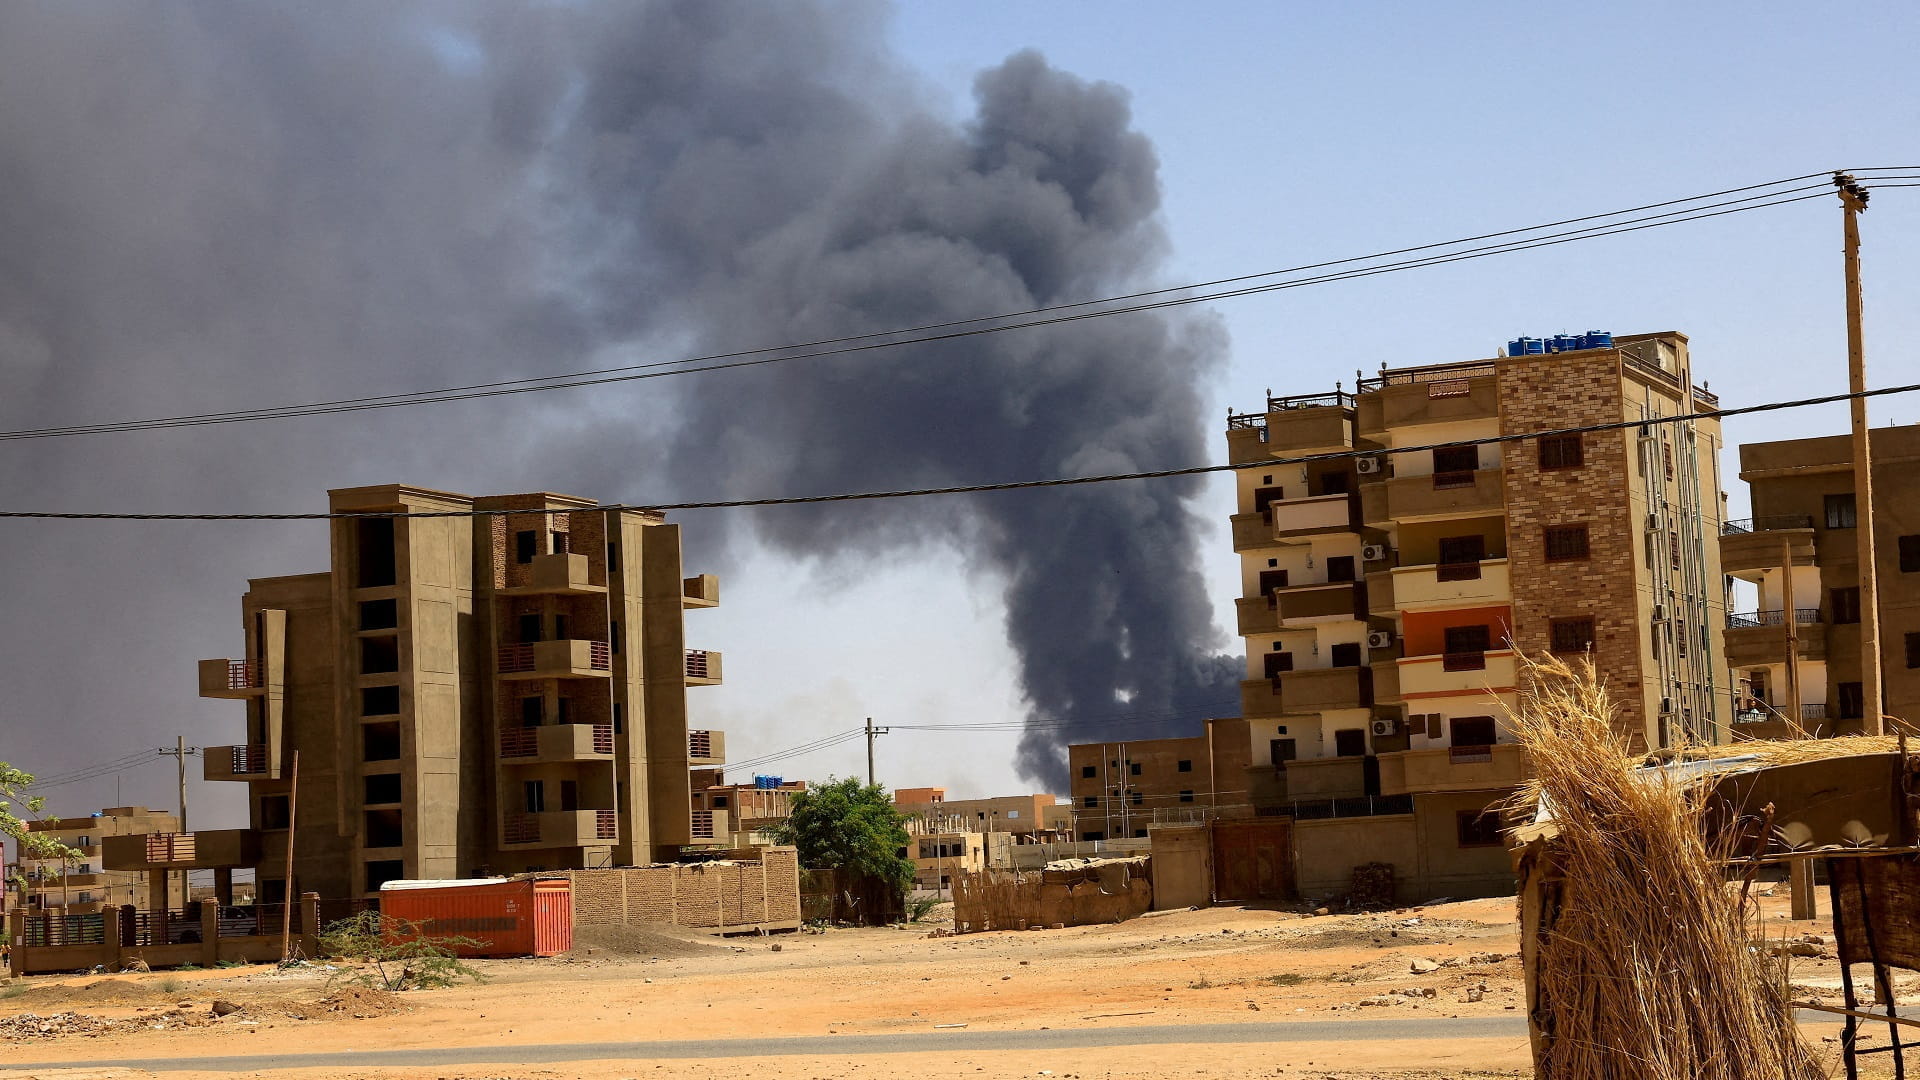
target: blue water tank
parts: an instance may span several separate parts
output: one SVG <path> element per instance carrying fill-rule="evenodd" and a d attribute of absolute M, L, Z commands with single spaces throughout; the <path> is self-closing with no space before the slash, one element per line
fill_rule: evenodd
<path fill-rule="evenodd" d="M 1612 348 L 1612 336 L 1610 332 L 1593 330 L 1589 330 L 1585 336 L 1588 348 Z"/>
<path fill-rule="evenodd" d="M 1526 338 L 1511 339 L 1507 345 L 1507 355 L 1512 356 L 1523 355 L 1525 351 Z"/>
<path fill-rule="evenodd" d="M 1546 352 L 1546 344 L 1544 340 L 1537 338 L 1524 338 L 1525 346 L 1525 354 L 1530 355 L 1540 355 Z"/>

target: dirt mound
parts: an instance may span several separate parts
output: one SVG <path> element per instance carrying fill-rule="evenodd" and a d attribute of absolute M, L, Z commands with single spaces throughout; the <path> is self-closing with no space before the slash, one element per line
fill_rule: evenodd
<path fill-rule="evenodd" d="M 76 1035 L 98 1036 L 129 1028 L 129 1021 L 107 1019 L 69 1011 L 43 1016 L 28 1012 L 0 1020 L 0 1039 L 15 1041 Z"/>
<path fill-rule="evenodd" d="M 12 1002 L 29 1007 L 79 1005 L 171 1003 L 182 999 L 184 993 L 180 987 L 168 993 L 149 983 L 122 979 L 101 979 L 90 983 L 30 986 L 12 995 Z"/>
<path fill-rule="evenodd" d="M 311 1003 L 285 1006 L 284 1011 L 290 1018 L 306 1020 L 350 1017 L 354 1019 L 364 1019 L 384 1016 L 407 1010 L 408 1006 L 394 993 L 382 989 L 353 985 L 341 985 L 331 988 L 326 995 Z"/>
<path fill-rule="evenodd" d="M 1496 928 L 1476 922 L 1414 918 L 1410 919 L 1371 920 L 1359 923 L 1348 921 L 1322 923 L 1318 920 L 1290 928 L 1292 943 L 1304 948 L 1347 948 L 1373 946 L 1383 948 L 1453 944 L 1489 936 Z"/>
<path fill-rule="evenodd" d="M 708 936 L 671 927 L 647 927 L 614 924 L 610 925 L 578 926 L 574 929 L 572 958 L 584 958 L 590 955 L 661 959 L 712 955 L 717 952 L 730 951 L 729 947 Z"/>

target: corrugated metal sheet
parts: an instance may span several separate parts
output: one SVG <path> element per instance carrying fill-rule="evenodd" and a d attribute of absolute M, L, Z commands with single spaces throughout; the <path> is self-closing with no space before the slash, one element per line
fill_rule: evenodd
<path fill-rule="evenodd" d="M 571 884 L 566 879 L 523 879 L 494 883 L 450 882 L 440 888 L 414 881 L 401 890 L 382 890 L 382 913 L 403 925 L 401 931 L 432 937 L 457 937 L 471 939 L 478 944 L 454 946 L 456 954 L 465 957 L 549 956 L 569 951 L 572 946 Z"/>

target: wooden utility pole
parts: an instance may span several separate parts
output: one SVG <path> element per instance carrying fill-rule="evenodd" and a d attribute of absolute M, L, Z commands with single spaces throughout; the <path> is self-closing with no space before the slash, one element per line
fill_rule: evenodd
<path fill-rule="evenodd" d="M 287 832 L 287 844 L 283 893 L 282 962 L 291 961 L 291 918 L 292 906 L 296 901 L 293 876 L 293 859 L 297 820 L 297 801 L 299 752 L 295 749 L 291 756 L 291 762 Z M 307 928 L 306 933 L 318 933 L 319 927 Z"/>
<path fill-rule="evenodd" d="M 1860 604 L 1860 645 L 1864 734 L 1880 735 L 1884 730 L 1872 500 L 1870 443 L 1867 409 L 1862 325 L 1863 311 L 1859 257 L 1858 214 L 1866 208 L 1870 193 L 1849 175 L 1837 172 L 1833 178 L 1843 209 L 1844 254 L 1849 374 L 1852 446 Z"/>
<path fill-rule="evenodd" d="M 1782 532 L 1782 589 L 1783 621 L 1785 637 L 1785 675 L 1788 715 L 1799 732 L 1795 737 L 1803 737 L 1806 732 L 1804 723 L 1798 662 L 1797 615 L 1793 579 L 1794 561 L 1790 534 Z"/>
<path fill-rule="evenodd" d="M 184 744 L 184 736 L 177 736 L 175 749 L 159 748 L 156 754 L 176 757 L 178 792 L 178 814 L 177 833 L 184 835 L 190 832 L 188 825 L 185 762 L 186 757 L 199 754 L 200 747 L 187 748 Z M 183 868 L 180 872 L 181 877 L 183 905 L 191 899 L 190 870 Z M 171 873 L 162 871 L 163 875 Z"/>
<path fill-rule="evenodd" d="M 874 747 L 874 740 L 877 735 L 883 735 L 889 733 L 889 728 L 875 728 L 871 717 L 867 717 L 865 723 L 865 732 L 867 756 L 867 767 L 868 783 L 871 787 L 875 782 Z"/>

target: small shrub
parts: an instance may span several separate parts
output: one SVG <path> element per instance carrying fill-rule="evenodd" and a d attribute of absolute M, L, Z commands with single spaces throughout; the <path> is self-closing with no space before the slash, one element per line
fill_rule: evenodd
<path fill-rule="evenodd" d="M 1188 985 L 1190 989 L 1207 989 L 1212 988 L 1216 985 L 1206 976 L 1204 975 L 1196 980 L 1190 981 Z"/>
<path fill-rule="evenodd" d="M 920 922 L 936 907 L 942 902 L 937 896 L 909 897 L 906 903 L 906 911 L 909 922 Z"/>
<path fill-rule="evenodd" d="M 319 933 L 320 948 L 331 956 L 370 963 L 371 968 L 340 972 L 330 980 L 394 991 L 451 987 L 464 979 L 485 981 L 483 973 L 455 957 L 454 948 L 482 944 L 475 939 L 453 936 L 432 937 L 419 933 L 416 924 L 367 911 L 332 924 Z"/>
<path fill-rule="evenodd" d="M 183 984 L 178 978 L 168 974 L 155 982 L 155 988 L 165 994 L 174 994 L 181 991 Z"/>
<path fill-rule="evenodd" d="M 1278 987 L 1285 987 L 1298 985 L 1308 981 L 1308 977 L 1299 973 L 1281 973 L 1268 976 L 1267 981 L 1272 985 Z"/>
<path fill-rule="evenodd" d="M 25 993 L 29 987 L 23 982 L 11 984 L 0 988 L 0 999 L 9 999 L 17 997 Z"/>

